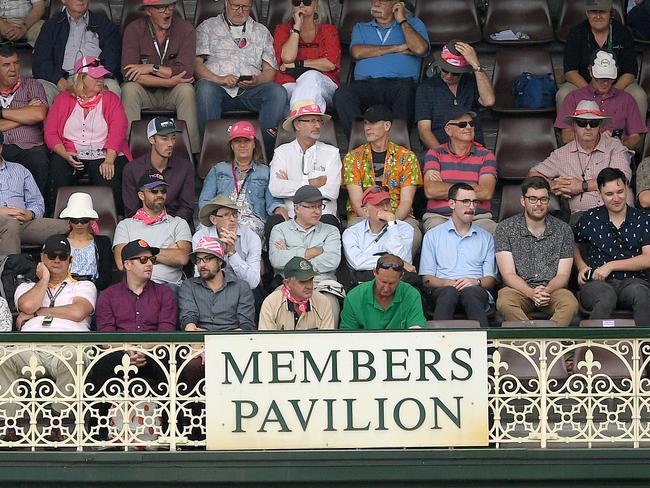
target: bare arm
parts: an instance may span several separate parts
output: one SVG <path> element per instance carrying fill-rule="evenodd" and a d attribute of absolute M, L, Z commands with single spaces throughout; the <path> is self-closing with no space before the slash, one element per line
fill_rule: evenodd
<path fill-rule="evenodd" d="M 124 270 L 123 265 L 121 258 L 121 254 L 122 248 L 126 245 L 124 244 L 116 244 L 113 251 L 114 255 L 114 260 L 118 269 L 118 270 L 122 271 Z"/>
<path fill-rule="evenodd" d="M 44 120 L 47 113 L 47 107 L 41 102 L 37 100 L 36 101 L 32 100 L 29 104 L 19 108 L 8 108 L 2 110 L 2 118 L 20 125 L 34 125 L 40 123 Z"/>
<path fill-rule="evenodd" d="M 494 194 L 495 189 L 496 185 L 496 179 L 493 175 L 485 174 L 479 177 L 478 184 L 474 184 L 472 185 L 475 191 L 477 199 L 482 201 L 486 201 L 491 200 Z"/>
<path fill-rule="evenodd" d="M 70 320 L 76 322 L 80 322 L 93 313 L 94 308 L 92 304 L 84 298 L 78 297 L 73 299 L 72 303 L 68 305 L 51 307 L 41 307 L 35 311 L 34 315 L 41 316 L 51 317 Z"/>
<path fill-rule="evenodd" d="M 482 106 L 486 107 L 490 107 L 494 105 L 495 101 L 495 94 L 490 80 L 487 75 L 484 71 L 478 71 L 480 72 L 475 72 L 478 90 L 479 92 L 479 102 Z"/>
<path fill-rule="evenodd" d="M 398 220 L 404 220 L 411 214 L 412 210 L 413 202 L 417 187 L 413 185 L 411 186 L 402 187 L 400 191 L 400 202 L 395 212 L 395 215 Z"/>
<path fill-rule="evenodd" d="M 32 8 L 24 19 L 26 29 L 28 29 L 39 20 L 42 18 L 45 12 L 45 3 L 43 0 L 32 5 Z"/>
<path fill-rule="evenodd" d="M 448 199 L 448 192 L 452 184 L 444 182 L 441 179 L 440 172 L 436 170 L 429 170 L 425 173 L 424 182 L 424 189 L 425 195 L 428 199 L 443 200 Z"/>
<path fill-rule="evenodd" d="M 308 68 L 312 68 L 317 70 L 321 72 L 327 72 L 331 71 L 335 69 L 335 65 L 327 58 L 323 57 L 318 59 L 306 60 L 304 62 L 304 67 Z M 294 61 L 290 61 L 285 63 L 285 67 L 290 68 L 296 67 Z"/>
<path fill-rule="evenodd" d="M 430 288 L 440 288 L 446 286 L 454 286 L 456 280 L 442 279 L 432 275 L 423 275 L 423 283 L 425 287 Z"/>
<path fill-rule="evenodd" d="M 31 315 L 35 314 L 38 309 L 41 308 L 47 289 L 48 289 L 49 276 L 48 274 L 47 279 L 42 278 L 27 292 L 20 296 L 17 303 L 17 307 L 20 312 Z"/>
<path fill-rule="evenodd" d="M 386 46 L 366 45 L 358 44 L 350 47 L 350 53 L 353 60 L 357 61 L 363 59 L 381 56 L 386 54 L 401 53 L 406 53 L 410 51 L 406 43 L 403 44 L 388 45 Z"/>
<path fill-rule="evenodd" d="M 628 138 L 622 141 L 622 144 L 628 148 L 634 150 L 640 148 L 641 142 L 641 138 L 640 134 L 636 133 L 635 134 L 631 134 Z"/>
<path fill-rule="evenodd" d="M 573 258 L 567 258 L 563 259 L 560 259 L 558 263 L 558 267 L 556 276 L 547 283 L 546 288 L 546 292 L 550 294 L 555 291 L 563 288 L 567 288 L 570 277 L 571 271 L 573 264 Z"/>
<path fill-rule="evenodd" d="M 581 88 L 588 85 L 588 83 L 580 74 L 578 70 L 572 70 L 574 71 L 569 71 L 565 73 L 565 80 L 579 88 Z"/>
<path fill-rule="evenodd" d="M 431 120 L 419 120 L 417 124 L 418 133 L 421 140 L 428 149 L 431 149 L 440 145 L 439 141 L 433 133 L 431 129 Z"/>
<path fill-rule="evenodd" d="M 425 55 L 428 50 L 428 45 L 426 41 L 408 22 L 405 22 L 400 25 L 404 34 L 407 46 L 410 52 L 419 57 Z"/>
<path fill-rule="evenodd" d="M 350 202 L 353 210 L 359 217 L 364 215 L 363 207 L 361 205 L 361 201 L 363 193 L 363 190 L 361 186 L 353 185 L 346 185 Z"/>
<path fill-rule="evenodd" d="M 638 196 L 640 206 L 644 208 L 646 208 L 650 207 L 650 190 L 643 190 Z"/>
<path fill-rule="evenodd" d="M 614 87 L 623 90 L 628 86 L 636 81 L 634 76 L 633 75 L 629 73 L 625 73 L 620 76 L 614 85 Z"/>
<path fill-rule="evenodd" d="M 189 262 L 189 254 L 191 251 L 191 242 L 187 241 L 179 241 L 172 244 L 166 248 L 161 248 L 160 252 L 157 256 L 157 262 L 171 266 L 183 266 Z"/>
<path fill-rule="evenodd" d="M 516 274 L 516 269 L 512 253 L 508 251 L 503 251 L 496 253 L 496 259 L 499 271 L 505 285 L 518 291 L 532 300 L 535 290 L 531 286 L 526 283 L 526 281 Z"/>

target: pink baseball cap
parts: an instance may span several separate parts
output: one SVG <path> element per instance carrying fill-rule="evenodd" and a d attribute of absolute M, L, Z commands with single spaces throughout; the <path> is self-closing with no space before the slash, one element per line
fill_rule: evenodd
<path fill-rule="evenodd" d="M 176 0 L 143 0 L 142 4 L 142 8 L 146 7 L 147 6 L 163 6 L 172 5 L 176 3 Z"/>
<path fill-rule="evenodd" d="M 377 205 L 382 202 L 386 200 L 390 200 L 391 196 L 387 188 L 376 185 L 370 187 L 365 190 L 362 196 L 362 206 L 365 206 L 366 204 Z"/>
<path fill-rule="evenodd" d="M 229 140 L 231 141 L 237 138 L 245 138 L 249 140 L 255 139 L 256 133 L 255 128 L 251 122 L 247 121 L 239 121 L 229 127 L 228 131 L 229 133 Z"/>
<path fill-rule="evenodd" d="M 205 237 L 200 238 L 193 250 L 192 254 L 194 255 L 199 252 L 211 254 L 218 257 L 223 260 L 224 260 L 225 253 L 222 244 L 217 239 L 207 236 L 203 236 Z"/>
<path fill-rule="evenodd" d="M 102 78 L 113 74 L 105 68 L 101 63 L 100 59 L 94 56 L 85 56 L 80 58 L 75 61 L 74 69 L 75 73 L 83 73 L 87 74 L 93 78 Z"/>

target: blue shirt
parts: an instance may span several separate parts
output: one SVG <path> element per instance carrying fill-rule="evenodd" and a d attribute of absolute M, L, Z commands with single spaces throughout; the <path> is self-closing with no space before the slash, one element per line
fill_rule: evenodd
<path fill-rule="evenodd" d="M 39 218 L 43 217 L 44 211 L 44 200 L 32 175 L 25 167 L 20 164 L 6 161 L 2 162 L 0 157 L 0 207 L 7 207 L 12 206 L 17 208 L 29 210 L 34 212 L 35 218 Z"/>
<path fill-rule="evenodd" d="M 412 55 L 397 53 L 393 53 L 380 56 L 362 59 L 356 62 L 355 69 L 355 80 L 362 80 L 374 78 L 405 78 L 410 77 L 417 81 L 420 73 L 420 58 Z M 369 22 L 357 23 L 353 28 L 350 47 L 357 45 L 393 45 L 402 44 L 406 42 L 402 28 L 394 21 L 390 26 L 381 28 L 374 19 Z M 418 17 L 411 17 L 408 21 L 409 25 L 427 42 L 428 47 L 427 51 L 422 57 L 428 56 L 430 47 L 427 28 Z"/>
<path fill-rule="evenodd" d="M 586 249 L 583 253 L 583 258 L 588 266 L 595 269 L 611 261 L 633 258 L 642 254 L 642 248 L 650 244 L 650 215 L 647 211 L 628 206 L 625 219 L 618 229 L 612 224 L 606 206 L 599 206 L 586 211 L 575 225 L 574 230 L 575 242 L 581 244 L 587 244 Z M 647 270 L 639 271 L 613 271 L 607 279 L 622 279 L 635 277 L 647 280 Z"/>
<path fill-rule="evenodd" d="M 472 223 L 469 233 L 461 237 L 456 230 L 451 218 L 447 222 L 437 226 L 425 234 L 422 246 L 419 274 L 434 276 L 438 278 L 454 280 L 462 277 L 474 278 L 478 279 L 485 276 L 497 276 L 495 256 L 495 246 L 492 234 Z"/>
<path fill-rule="evenodd" d="M 259 219 L 265 222 L 275 209 L 282 206 L 282 201 L 272 196 L 269 190 L 269 166 L 253 162 L 250 167 L 246 180 L 245 187 L 252 211 Z M 230 197 L 234 190 L 235 186 L 231 162 L 220 162 L 212 168 L 205 179 L 198 203 L 200 209 L 218 195 Z M 235 170 L 238 181 L 238 185 L 242 185 L 242 174 L 235 164 Z"/>

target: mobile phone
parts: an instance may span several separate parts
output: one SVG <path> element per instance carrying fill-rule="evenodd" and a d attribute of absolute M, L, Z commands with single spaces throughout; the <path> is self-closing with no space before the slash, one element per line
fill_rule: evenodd
<path fill-rule="evenodd" d="M 238 82 L 247 81 L 251 81 L 253 77 L 251 76 L 253 75 L 240 75 L 238 79 Z"/>
<path fill-rule="evenodd" d="M 585 281 L 587 281 L 587 282 L 592 280 L 593 270 L 594 269 L 590 269 L 592 268 L 588 269 L 585 275 Z"/>

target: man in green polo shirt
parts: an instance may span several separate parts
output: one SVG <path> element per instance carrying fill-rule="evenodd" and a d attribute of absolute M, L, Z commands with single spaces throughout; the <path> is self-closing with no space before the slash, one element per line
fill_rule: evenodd
<path fill-rule="evenodd" d="M 349 292 L 345 299 L 340 319 L 340 329 L 407 329 L 414 326 L 424 327 L 426 323 L 423 311 L 420 293 L 417 289 L 401 280 L 404 272 L 404 264 L 401 258 L 392 254 L 384 254 L 378 261 L 373 272 L 374 279 L 359 285 Z"/>

